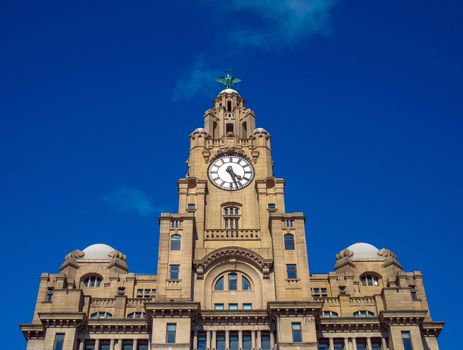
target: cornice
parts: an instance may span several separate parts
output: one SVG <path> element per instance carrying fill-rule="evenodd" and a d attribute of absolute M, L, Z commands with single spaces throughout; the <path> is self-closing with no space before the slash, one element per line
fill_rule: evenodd
<path fill-rule="evenodd" d="M 345 317 L 341 318 L 320 318 L 318 323 L 321 330 L 325 332 L 369 332 L 380 331 L 383 327 L 380 321 L 377 317 L 371 318 L 364 318 Z"/>
<path fill-rule="evenodd" d="M 21 324 L 19 326 L 26 340 L 35 339 L 44 339 L 45 331 L 44 326 L 41 324 Z"/>
<path fill-rule="evenodd" d="M 390 311 L 381 311 L 379 315 L 381 322 L 390 325 L 420 325 L 422 324 L 427 313 L 427 310 L 411 310 L 407 311 L 397 310 Z"/>
<path fill-rule="evenodd" d="M 86 317 L 86 314 L 82 312 L 71 313 L 65 312 L 53 312 L 49 313 L 38 313 L 39 318 L 42 323 L 46 328 L 51 327 L 56 327 L 75 328 L 81 326 Z"/>
<path fill-rule="evenodd" d="M 269 302 L 267 309 L 268 313 L 273 317 L 277 317 L 302 316 L 310 316 L 319 317 L 323 304 L 322 302 Z"/>
<path fill-rule="evenodd" d="M 431 336 L 438 337 L 442 330 L 445 324 L 445 322 L 439 321 L 424 321 L 422 325 L 423 332 L 425 336 Z"/>

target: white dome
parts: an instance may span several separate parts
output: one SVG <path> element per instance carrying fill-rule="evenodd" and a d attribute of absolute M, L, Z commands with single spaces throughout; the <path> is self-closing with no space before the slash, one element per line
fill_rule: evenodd
<path fill-rule="evenodd" d="M 104 259 L 109 259 L 108 254 L 113 251 L 115 250 L 115 249 L 108 245 L 100 243 L 96 244 L 94 244 L 87 247 L 83 250 L 84 255 L 83 259 L 99 260 Z"/>
<path fill-rule="evenodd" d="M 229 93 L 227 94 L 234 93 L 235 93 L 239 95 L 239 94 L 236 90 L 229 88 L 223 90 L 217 95 L 219 96 L 224 93 Z"/>
<path fill-rule="evenodd" d="M 377 254 L 379 250 L 374 246 L 370 244 L 361 242 L 360 242 L 353 244 L 347 248 L 347 249 L 351 250 L 354 254 L 352 258 L 353 259 L 377 259 L 381 258 Z"/>

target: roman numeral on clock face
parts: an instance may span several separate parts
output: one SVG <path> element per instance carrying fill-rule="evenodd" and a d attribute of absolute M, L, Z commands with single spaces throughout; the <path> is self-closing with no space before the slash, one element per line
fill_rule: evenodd
<path fill-rule="evenodd" d="M 231 155 L 225 155 L 212 161 L 208 170 L 208 176 L 211 183 L 220 188 L 227 191 L 235 191 L 244 188 L 250 184 L 254 177 L 254 169 L 252 163 L 244 157 L 240 155 L 233 154 Z"/>

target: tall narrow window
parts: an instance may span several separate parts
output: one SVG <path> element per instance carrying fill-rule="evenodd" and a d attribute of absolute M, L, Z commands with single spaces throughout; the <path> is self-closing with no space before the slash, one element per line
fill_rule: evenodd
<path fill-rule="evenodd" d="M 324 339 L 322 339 L 318 341 L 318 350 L 329 350 L 329 344 L 328 340 Z"/>
<path fill-rule="evenodd" d="M 47 302 L 52 302 L 54 289 L 53 287 L 48 287 L 47 290 L 47 296 L 46 298 Z"/>
<path fill-rule="evenodd" d="M 85 288 L 91 288 L 100 287 L 101 283 L 102 280 L 100 276 L 93 275 L 85 278 L 83 283 Z"/>
<path fill-rule="evenodd" d="M 227 112 L 231 112 L 232 110 L 232 105 L 231 101 L 227 101 Z"/>
<path fill-rule="evenodd" d="M 232 350 L 238 350 L 239 345 L 239 341 L 238 332 L 234 331 L 229 333 L 229 349 Z"/>
<path fill-rule="evenodd" d="M 356 346 L 357 350 L 367 350 L 367 348 L 366 339 L 362 338 L 354 338 L 355 343 L 356 341 Z"/>
<path fill-rule="evenodd" d="M 55 335 L 55 339 L 54 350 L 63 350 L 64 340 L 64 333 L 58 333 Z"/>
<path fill-rule="evenodd" d="M 242 276 L 242 290 L 251 290 L 251 285 L 249 280 L 244 276 Z"/>
<path fill-rule="evenodd" d="M 198 333 L 197 342 L 197 350 L 206 350 L 207 348 L 207 336 L 206 332 L 200 332 Z"/>
<path fill-rule="evenodd" d="M 173 251 L 177 251 L 181 249 L 181 236 L 177 234 L 175 234 L 171 236 L 170 245 L 170 249 Z"/>
<path fill-rule="evenodd" d="M 252 337 L 250 332 L 243 332 L 242 339 L 243 350 L 251 350 L 252 346 Z"/>
<path fill-rule="evenodd" d="M 100 340 L 99 345 L 99 349 L 97 350 L 111 350 L 110 347 L 110 340 Z"/>
<path fill-rule="evenodd" d="M 299 322 L 293 322 L 292 324 L 291 322 L 292 332 L 292 336 L 293 342 L 300 343 L 298 342 L 302 342 L 302 336 L 301 327 L 301 323 Z"/>
<path fill-rule="evenodd" d="M 412 285 L 411 287 L 410 285 L 410 291 L 412 300 L 415 300 L 413 301 L 417 300 L 417 295 L 416 286 Z"/>
<path fill-rule="evenodd" d="M 295 264 L 287 264 L 287 279 L 296 279 L 298 278 L 297 271 L 297 265 Z"/>
<path fill-rule="evenodd" d="M 285 250 L 293 250 L 295 249 L 294 236 L 295 235 L 289 234 L 285 234 L 284 237 L 284 242 Z"/>
<path fill-rule="evenodd" d="M 382 350 L 382 348 L 381 339 L 379 338 L 374 338 L 376 339 L 372 339 L 371 344 L 372 346 L 372 350 Z M 335 350 L 337 350 L 336 348 Z"/>
<path fill-rule="evenodd" d="M 222 275 L 217 281 L 215 285 L 215 289 L 216 291 L 220 291 L 224 290 L 224 278 Z"/>
<path fill-rule="evenodd" d="M 334 342 L 334 350 L 345 350 L 344 347 L 344 340 L 342 339 L 335 339 Z M 377 349 L 372 349 L 375 350 Z"/>
<path fill-rule="evenodd" d="M 402 334 L 402 338 L 404 350 L 413 350 L 412 345 L 410 333 L 409 331 L 402 331 L 401 336 Z"/>
<path fill-rule="evenodd" d="M 363 274 L 360 279 L 363 286 L 378 286 L 379 284 L 379 276 L 373 273 L 365 273 L 367 274 Z"/>
<path fill-rule="evenodd" d="M 172 280 L 179 280 L 179 265 L 175 265 L 177 264 L 173 265 L 169 265 L 169 279 Z"/>
<path fill-rule="evenodd" d="M 95 350 L 95 340 L 85 340 L 84 346 L 84 350 Z"/>
<path fill-rule="evenodd" d="M 176 323 L 167 323 L 166 332 L 166 342 L 170 344 L 172 344 L 176 342 Z"/>
<path fill-rule="evenodd" d="M 122 343 L 122 350 L 134 350 L 133 347 L 133 340 L 123 340 Z"/>
<path fill-rule="evenodd" d="M 223 215 L 224 223 L 224 228 L 230 230 L 237 230 L 239 227 L 239 222 L 240 216 L 238 207 L 225 207 L 223 211 L 224 217 Z"/>
<path fill-rule="evenodd" d="M 270 350 L 270 333 L 268 332 L 263 331 L 262 333 L 261 331 L 261 346 L 262 350 Z"/>
<path fill-rule="evenodd" d="M 137 347 L 137 349 L 135 350 L 148 350 L 148 341 L 146 340 L 138 340 Z"/>
<path fill-rule="evenodd" d="M 216 335 L 216 350 L 225 350 L 226 345 L 225 342 L 225 332 L 217 332 Z"/>
<path fill-rule="evenodd" d="M 226 133 L 233 133 L 233 124 L 229 123 L 227 123 L 226 126 Z"/>
<path fill-rule="evenodd" d="M 229 290 L 237 290 L 237 274 L 235 273 L 229 273 L 228 278 L 228 282 Z"/>

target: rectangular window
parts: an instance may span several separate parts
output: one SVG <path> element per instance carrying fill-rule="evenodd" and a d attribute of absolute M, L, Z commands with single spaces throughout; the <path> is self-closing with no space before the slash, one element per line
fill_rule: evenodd
<path fill-rule="evenodd" d="M 252 337 L 250 332 L 243 332 L 242 337 L 242 342 L 243 350 L 251 350 L 252 348 Z"/>
<path fill-rule="evenodd" d="M 137 298 L 143 298 L 143 289 L 137 289 Z"/>
<path fill-rule="evenodd" d="M 238 310 L 238 304 L 236 303 L 230 303 L 229 306 L 229 310 Z"/>
<path fill-rule="evenodd" d="M 293 342 L 298 342 L 296 343 L 302 342 L 302 336 L 301 327 L 301 323 L 299 322 L 293 322 L 292 324 L 291 322 L 292 330 L 292 336 Z"/>
<path fill-rule="evenodd" d="M 295 264 L 287 264 L 287 278 L 290 279 L 296 279 L 298 278 L 297 271 L 297 265 Z"/>
<path fill-rule="evenodd" d="M 110 340 L 100 340 L 99 345 L 99 350 L 110 350 Z"/>
<path fill-rule="evenodd" d="M 262 350 L 270 350 L 270 333 L 268 332 L 261 332 L 261 346 Z"/>
<path fill-rule="evenodd" d="M 179 228 L 180 224 L 180 221 L 178 220 L 172 220 L 171 223 L 171 227 L 174 228 Z"/>
<path fill-rule="evenodd" d="M 191 203 L 187 205 L 187 209 L 190 210 L 195 210 L 196 208 L 195 204 L 191 204 Z"/>
<path fill-rule="evenodd" d="M 243 310 L 252 310 L 252 303 L 243 303 Z"/>
<path fill-rule="evenodd" d="M 344 340 L 342 339 L 335 339 L 334 342 L 334 350 L 344 350 Z"/>
<path fill-rule="evenodd" d="M 322 297 L 326 297 L 327 295 L 327 288 L 321 288 L 321 295 Z"/>
<path fill-rule="evenodd" d="M 48 287 L 47 290 L 47 296 L 46 298 L 47 302 L 51 302 L 53 298 L 53 296 L 54 288 L 52 287 Z"/>
<path fill-rule="evenodd" d="M 126 295 L 125 294 L 125 287 L 118 287 L 118 292 L 116 293 L 120 296 Z"/>
<path fill-rule="evenodd" d="M 206 350 L 207 348 L 207 336 L 206 332 L 200 332 L 198 333 L 197 344 L 197 350 Z"/>
<path fill-rule="evenodd" d="M 372 350 L 382 350 L 382 348 L 381 339 L 375 338 L 377 339 L 372 339 L 372 343 L 371 341 L 372 346 Z"/>
<path fill-rule="evenodd" d="M 228 277 L 228 289 L 231 290 L 237 290 L 237 274 L 235 273 L 229 273 Z"/>
<path fill-rule="evenodd" d="M 137 345 L 137 349 L 135 350 L 148 350 L 148 340 L 138 340 Z"/>
<path fill-rule="evenodd" d="M 54 350 L 61 350 L 63 349 L 64 341 L 64 333 L 58 333 L 55 335 L 55 339 Z"/>
<path fill-rule="evenodd" d="M 412 345 L 410 333 L 409 331 L 402 331 L 402 338 L 404 350 L 413 350 Z"/>
<path fill-rule="evenodd" d="M 412 300 L 415 300 L 413 301 L 417 300 L 417 295 L 416 288 L 413 284 L 413 286 L 410 286 L 410 289 Z"/>
<path fill-rule="evenodd" d="M 274 203 L 268 203 L 268 209 L 276 209 L 276 204 Z"/>
<path fill-rule="evenodd" d="M 357 350 L 367 350 L 367 348 L 366 339 L 360 338 L 355 338 L 355 339 Z"/>
<path fill-rule="evenodd" d="M 95 350 L 95 340 L 86 340 L 84 344 L 84 350 Z"/>
<path fill-rule="evenodd" d="M 123 340 L 122 343 L 122 350 L 134 350 L 133 347 L 133 340 Z"/>
<path fill-rule="evenodd" d="M 169 279 L 174 280 L 179 280 L 179 269 L 180 265 L 169 265 Z"/>
<path fill-rule="evenodd" d="M 224 310 L 224 304 L 222 303 L 218 303 L 214 304 L 214 310 Z"/>
<path fill-rule="evenodd" d="M 294 221 L 292 220 L 285 220 L 285 225 L 287 228 L 291 228 L 294 227 Z"/>
<path fill-rule="evenodd" d="M 229 349 L 232 350 L 238 350 L 239 345 L 239 341 L 238 332 L 237 332 L 234 331 L 229 333 Z"/>
<path fill-rule="evenodd" d="M 172 344 L 176 342 L 176 323 L 168 323 L 166 327 L 166 342 L 170 344 Z"/>
<path fill-rule="evenodd" d="M 223 332 L 217 332 L 216 335 L 216 350 L 225 350 L 226 345 L 225 342 L 225 333 Z"/>
<path fill-rule="evenodd" d="M 324 340 L 319 340 L 318 343 L 318 350 L 329 350 L 329 344 L 328 340 L 326 340 L 322 339 Z"/>

